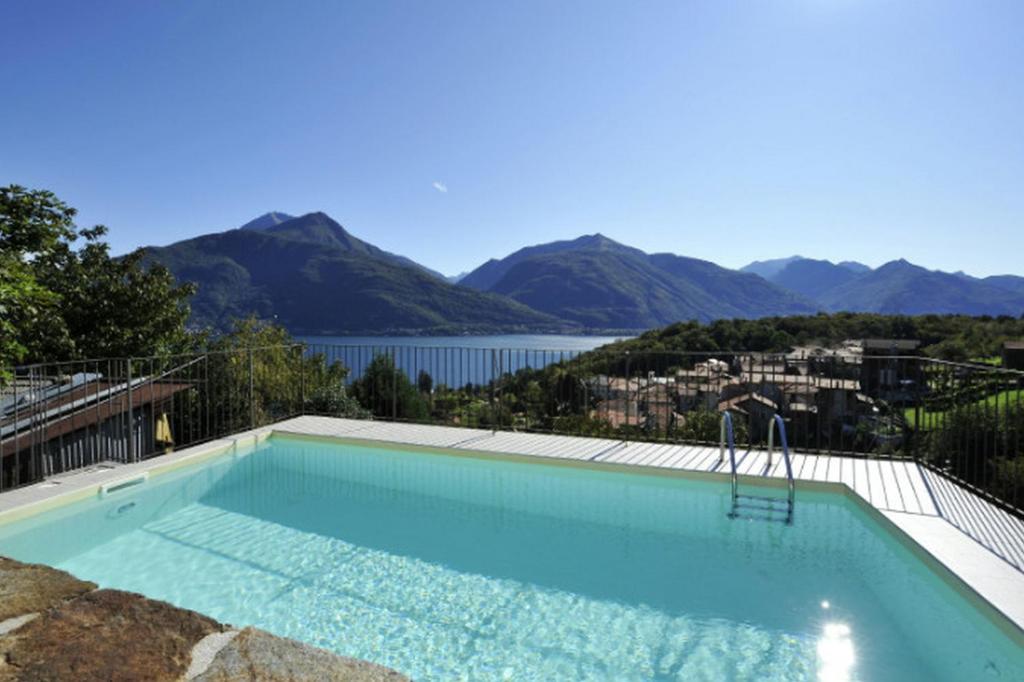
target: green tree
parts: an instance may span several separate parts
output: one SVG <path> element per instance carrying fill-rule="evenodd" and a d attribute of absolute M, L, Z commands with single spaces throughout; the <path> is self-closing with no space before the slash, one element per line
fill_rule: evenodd
<path fill-rule="evenodd" d="M 208 384 L 219 393 L 218 402 L 228 406 L 228 420 L 233 430 L 247 427 L 252 420 L 257 424 L 266 424 L 298 414 L 303 409 L 320 414 L 361 418 L 369 415 L 348 392 L 345 385 L 349 370 L 339 362 L 328 363 L 323 354 L 307 354 L 303 345 L 295 341 L 283 327 L 251 317 L 236 321 L 231 331 L 207 344 L 213 378 Z M 250 403 L 250 380 L 252 387 Z"/>
<path fill-rule="evenodd" d="M 382 354 L 375 357 L 368 365 L 361 378 L 353 383 L 353 392 L 361 404 L 376 416 L 389 417 L 406 420 L 422 421 L 428 417 L 429 411 L 427 403 L 405 373 L 396 366 L 390 356 Z"/>
<path fill-rule="evenodd" d="M 54 312 L 59 298 L 37 282 L 34 271 L 35 261 L 52 253 L 62 241 L 74 240 L 76 234 L 73 224 L 74 211 L 59 202 L 52 193 L 44 191 L 29 191 L 21 186 L 0 187 L 0 367 L 7 366 L 24 360 L 30 351 L 22 330 L 40 327 Z"/>
<path fill-rule="evenodd" d="M 190 285 L 178 285 L 169 271 L 160 266 L 143 267 L 143 250 L 118 258 L 111 257 L 108 246 L 102 239 L 107 229 L 101 226 L 79 230 L 74 223 L 75 212 L 51 192 L 12 185 L 0 189 L 0 340 L 0 366 L 26 361 L 53 361 L 97 357 L 157 355 L 185 350 L 192 340 L 185 330 L 189 312 L 188 301 L 195 289 Z M 75 250 L 74 243 L 81 238 L 85 245 Z"/>
<path fill-rule="evenodd" d="M 420 392 L 425 395 L 429 395 L 432 393 L 433 385 L 433 380 L 430 374 L 426 370 L 421 369 L 417 378 L 417 384 Z"/>
<path fill-rule="evenodd" d="M 675 423 L 670 435 L 673 439 L 690 442 L 718 443 L 720 440 L 722 415 L 716 411 L 706 410 L 697 410 L 683 413 Z M 733 419 L 733 426 L 734 444 L 748 443 L 746 421 L 742 419 Z"/>

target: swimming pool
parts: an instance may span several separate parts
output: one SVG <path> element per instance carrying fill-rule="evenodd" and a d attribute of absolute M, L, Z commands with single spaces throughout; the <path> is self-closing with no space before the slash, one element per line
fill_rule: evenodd
<path fill-rule="evenodd" d="M 400 670 L 417 679 L 699 679 L 950 680 L 1024 679 L 1024 655 L 1018 643 L 928 567 L 857 504 L 842 495 L 800 491 L 793 525 L 732 519 L 728 483 L 418 452 L 274 436 L 268 441 L 151 478 L 146 482 L 0 526 L 0 554 L 55 566 L 106 587 L 132 590 L 236 624 L 247 624 Z"/>

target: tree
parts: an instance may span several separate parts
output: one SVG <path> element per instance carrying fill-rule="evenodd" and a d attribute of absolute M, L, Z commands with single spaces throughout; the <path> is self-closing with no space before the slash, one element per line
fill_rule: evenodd
<path fill-rule="evenodd" d="M 192 341 L 186 330 L 193 285 L 177 285 L 169 270 L 157 265 L 145 267 L 143 250 L 118 258 L 111 257 L 108 246 L 102 239 L 107 230 L 102 226 L 79 230 L 74 223 L 75 212 L 51 192 L 12 185 L 0 189 L 0 332 L 0 366 L 26 361 L 59 361 L 95 357 L 142 356 L 184 351 Z M 86 243 L 77 251 L 73 245 L 80 237 Z"/>
<path fill-rule="evenodd" d="M 407 420 L 425 420 L 429 414 L 428 405 L 403 370 L 398 369 L 389 355 L 381 354 L 374 357 L 363 373 L 362 377 L 353 384 L 353 392 L 361 404 L 375 415 Z"/>
<path fill-rule="evenodd" d="M 44 191 L 28 191 L 19 186 L 0 187 L 0 368 L 25 360 L 30 350 L 25 344 L 22 329 L 40 326 L 45 318 L 51 315 L 58 301 L 57 296 L 38 283 L 33 270 L 34 261 L 53 252 L 61 242 L 75 238 L 72 220 L 75 211 L 60 203 L 52 193 Z"/>
<path fill-rule="evenodd" d="M 349 370 L 339 362 L 328 363 L 323 354 L 307 354 L 303 345 L 295 341 L 283 327 L 251 317 L 245 320 L 236 320 L 231 331 L 206 345 L 212 378 L 208 385 L 219 394 L 214 399 L 229 407 L 224 412 L 232 430 L 245 429 L 253 420 L 257 424 L 271 423 L 294 415 L 304 410 L 326 415 L 364 418 L 369 415 L 347 391 L 345 383 Z"/>
<path fill-rule="evenodd" d="M 418 388 L 421 393 L 428 396 L 432 393 L 433 385 L 433 380 L 430 374 L 426 370 L 421 369 L 418 375 L 417 380 Z"/>

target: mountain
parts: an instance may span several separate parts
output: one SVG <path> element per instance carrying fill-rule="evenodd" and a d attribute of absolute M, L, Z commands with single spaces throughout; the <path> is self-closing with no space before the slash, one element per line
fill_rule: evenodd
<path fill-rule="evenodd" d="M 988 285 L 1013 292 L 1024 297 L 1024 277 L 1009 275 L 998 275 L 984 278 L 982 282 Z"/>
<path fill-rule="evenodd" d="M 166 265 L 180 281 L 195 281 L 200 288 L 192 303 L 194 324 L 223 328 L 233 317 L 256 316 L 276 320 L 296 334 L 382 333 L 400 331 L 460 331 L 565 330 L 566 324 L 507 298 L 452 285 L 407 258 L 387 252 L 357 238 L 324 213 L 312 213 L 260 229 L 239 229 L 197 237 L 167 246 L 147 249 L 147 259 Z"/>
<path fill-rule="evenodd" d="M 893 261 L 874 270 L 863 264 L 853 261 L 844 261 L 838 264 L 795 256 L 788 258 L 753 262 L 741 271 L 761 273 L 769 281 L 795 294 L 815 302 L 819 308 L 830 311 L 872 312 L 909 314 L 954 313 L 977 315 L 1020 315 L 1024 310 L 1024 278 L 1011 275 L 977 278 L 960 271 L 953 273 L 928 270 L 903 260 Z"/>
<path fill-rule="evenodd" d="M 531 258 L 551 254 L 581 251 L 603 251 L 646 256 L 642 251 L 618 243 L 598 233 L 593 235 L 585 235 L 573 240 L 558 241 L 523 248 L 502 259 L 491 259 L 469 273 L 459 281 L 461 285 L 484 291 L 492 289 L 512 267 Z"/>
<path fill-rule="evenodd" d="M 970 275 L 961 270 L 952 273 L 952 275 L 971 282 L 981 283 L 1018 294 L 1024 296 L 1024 277 L 1009 275 L 998 275 L 981 278 Z"/>
<path fill-rule="evenodd" d="M 874 270 L 858 276 L 825 292 L 816 299 L 829 311 L 875 312 L 889 314 L 929 314 L 958 313 L 976 315 L 1003 315 L 1020 316 L 1024 311 L 1024 292 L 1014 292 L 1011 281 L 999 280 L 1011 288 L 1001 288 L 986 280 L 979 280 L 961 275 L 929 270 L 902 260 L 887 263 Z"/>
<path fill-rule="evenodd" d="M 295 216 L 279 212 L 268 212 L 249 222 L 241 226 L 239 229 L 246 230 L 261 230 L 273 227 L 287 221 L 294 219 Z"/>
<path fill-rule="evenodd" d="M 779 271 L 767 279 L 775 284 L 813 300 L 818 299 L 828 291 L 858 277 L 857 271 L 846 266 L 833 264 L 829 261 L 802 258 L 790 262 Z"/>
<path fill-rule="evenodd" d="M 842 261 L 837 264 L 858 274 L 862 274 L 870 271 L 872 268 L 862 263 L 855 261 Z"/>
<path fill-rule="evenodd" d="M 463 278 L 461 286 L 503 294 L 542 312 L 592 328 L 641 329 L 689 319 L 706 321 L 722 318 L 809 313 L 815 310 L 813 305 L 755 275 L 728 270 L 709 262 L 668 254 L 649 255 L 638 249 L 621 244 L 597 233 L 569 241 L 561 241 L 524 248 L 503 259 L 491 259 Z"/>
<path fill-rule="evenodd" d="M 464 271 L 458 274 L 449 276 L 444 276 L 444 280 L 452 284 L 457 284 L 462 280 L 469 274 L 468 271 Z"/>
<path fill-rule="evenodd" d="M 784 268 L 789 264 L 803 259 L 803 256 L 795 255 L 787 258 L 772 259 L 763 261 L 755 261 L 741 268 L 739 271 L 758 275 L 769 281 Z"/>

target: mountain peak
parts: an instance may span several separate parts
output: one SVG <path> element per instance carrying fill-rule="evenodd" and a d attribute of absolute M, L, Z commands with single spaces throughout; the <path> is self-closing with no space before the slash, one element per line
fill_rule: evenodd
<path fill-rule="evenodd" d="M 925 269 L 910 262 L 904 258 L 900 258 L 888 262 L 879 267 L 879 270 L 887 270 L 891 271 L 900 270 L 923 270 Z"/>
<path fill-rule="evenodd" d="M 741 272 L 753 273 L 769 280 L 780 272 L 789 264 L 805 259 L 799 255 L 795 255 L 785 258 L 771 259 L 760 261 L 754 261 L 740 268 Z"/>
<path fill-rule="evenodd" d="M 612 246 L 622 246 L 619 243 L 611 239 L 600 233 L 581 236 L 571 242 L 573 246 L 592 247 L 602 248 Z"/>
<path fill-rule="evenodd" d="M 855 261 L 846 260 L 838 263 L 838 265 L 854 272 L 858 274 L 862 274 L 871 271 L 870 267 L 862 263 Z"/>
<path fill-rule="evenodd" d="M 263 230 L 275 226 L 293 219 L 295 217 L 282 212 L 272 211 L 264 214 L 242 225 L 239 229 L 246 230 Z"/>

